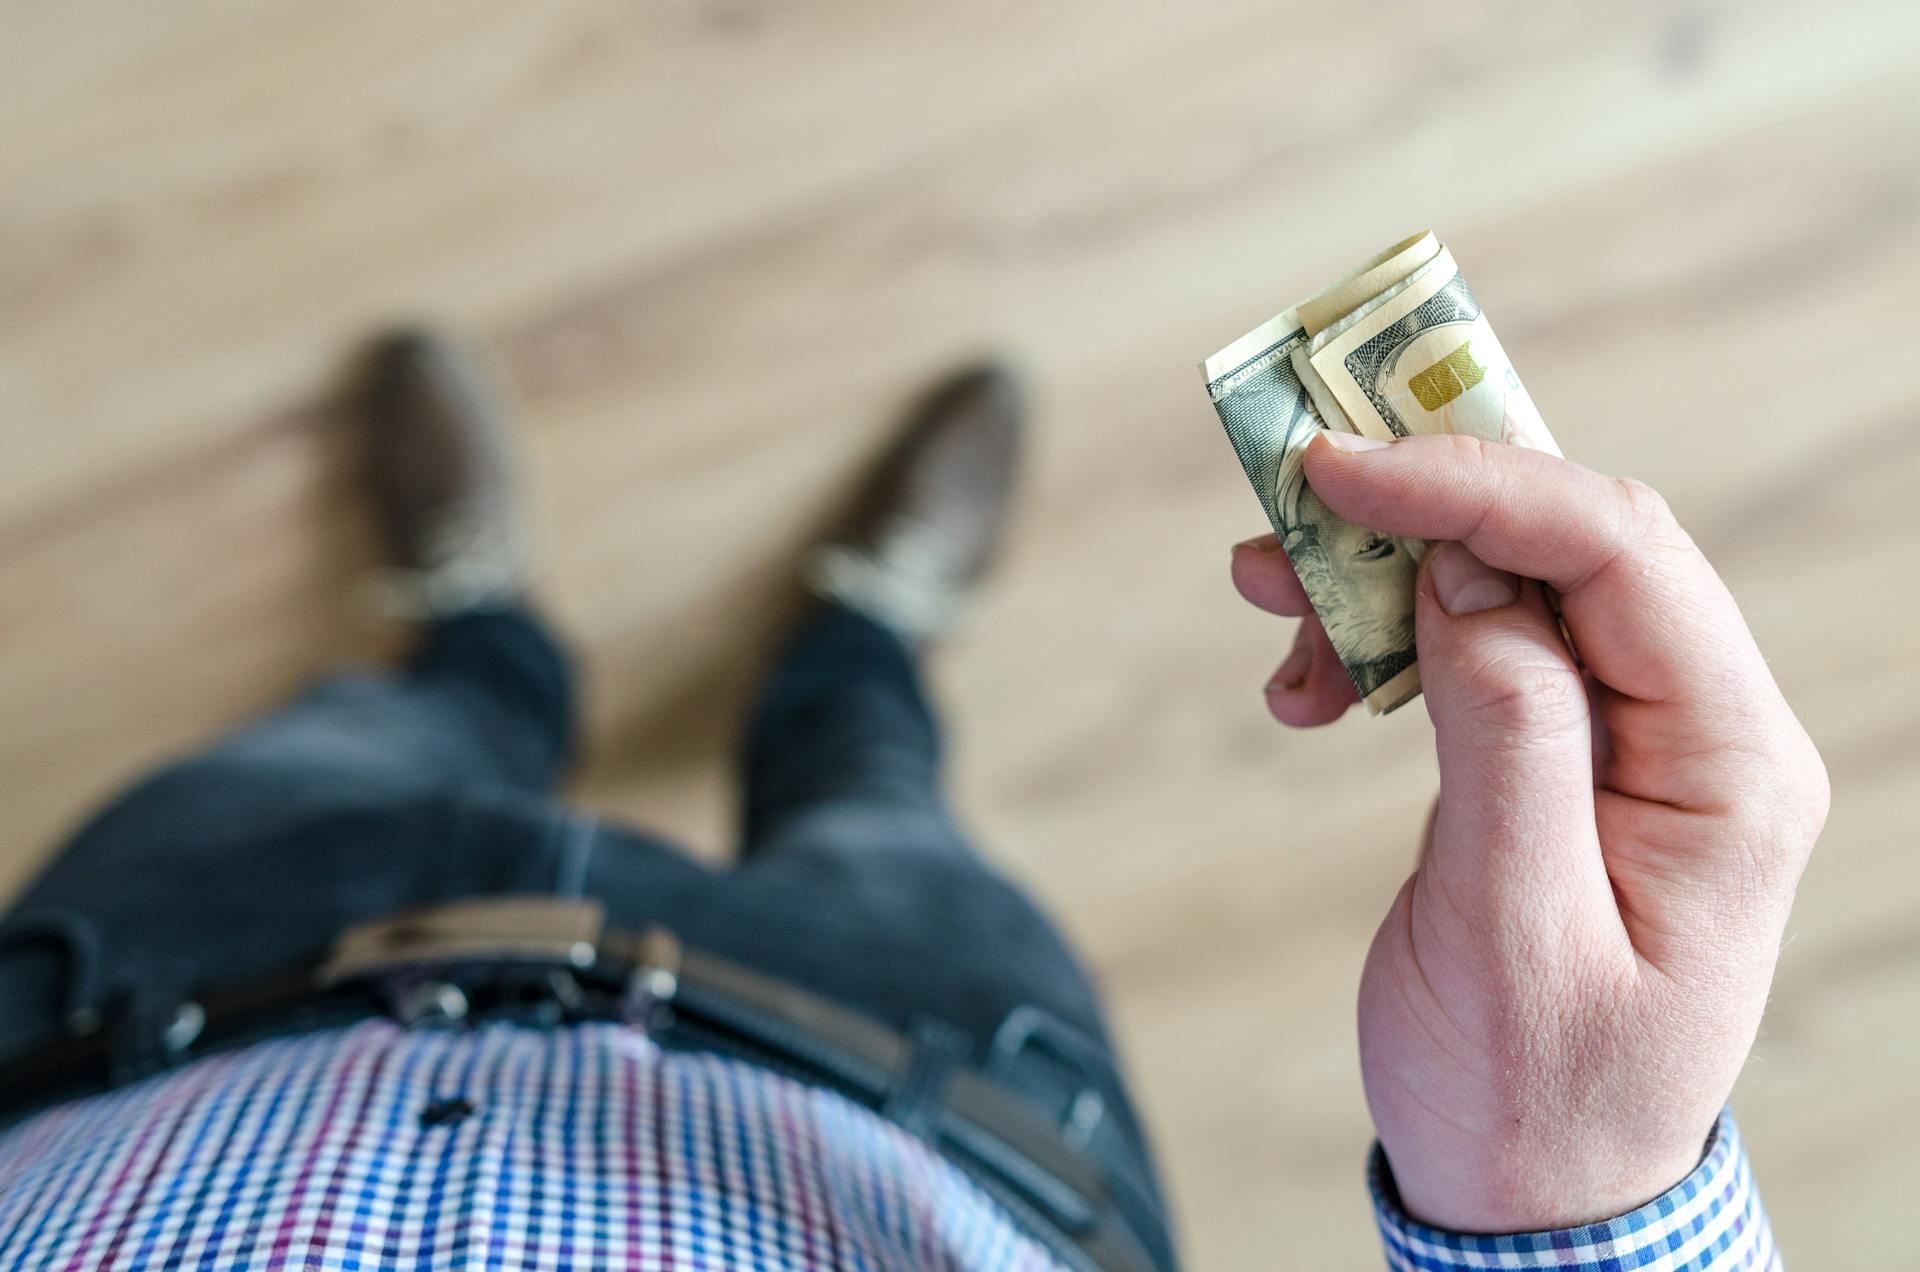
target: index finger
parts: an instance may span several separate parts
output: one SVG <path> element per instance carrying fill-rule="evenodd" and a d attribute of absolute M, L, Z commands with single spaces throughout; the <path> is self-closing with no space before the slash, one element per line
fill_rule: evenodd
<path fill-rule="evenodd" d="M 1320 437 L 1306 453 L 1307 480 L 1338 516 L 1380 532 L 1436 540 L 1458 540 L 1489 565 L 1546 582 L 1558 591 L 1565 621 L 1581 660 L 1604 685 L 1631 698 L 1660 702 L 1723 698 L 1733 685 L 1749 684 L 1766 669 L 1728 590 L 1655 492 L 1638 483 L 1606 476 L 1549 453 L 1454 435 L 1416 436 L 1366 449 L 1346 450 Z"/>

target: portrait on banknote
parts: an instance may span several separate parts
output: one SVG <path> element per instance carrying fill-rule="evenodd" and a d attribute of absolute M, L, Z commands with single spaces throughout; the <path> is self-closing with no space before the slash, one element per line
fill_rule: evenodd
<path fill-rule="evenodd" d="M 1412 593 L 1419 566 L 1419 543 L 1364 528 L 1335 516 L 1305 481 L 1303 469 L 1296 463 L 1286 470 L 1277 501 L 1283 525 L 1281 541 L 1327 632 L 1363 697 L 1385 685 L 1417 660 L 1413 614 L 1405 599 Z"/>

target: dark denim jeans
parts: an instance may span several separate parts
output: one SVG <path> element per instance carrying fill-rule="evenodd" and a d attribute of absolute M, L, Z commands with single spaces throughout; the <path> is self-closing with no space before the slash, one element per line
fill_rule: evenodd
<path fill-rule="evenodd" d="M 658 839 L 565 808 L 553 794 L 570 752 L 575 717 L 571 669 L 557 643 L 525 609 L 468 614 L 436 625 L 404 671 L 328 678 L 295 703 L 138 785 L 85 827 L 24 894 L 0 928 L 0 1056 L 31 1048 L 80 1014 L 150 1021 L 193 990 L 243 983 L 311 963 L 356 920 L 457 897 L 524 891 L 598 895 L 619 927 L 664 923 L 693 945 L 824 993 L 910 1033 L 938 1021 L 970 1042 L 974 1060 L 1081 1134 L 1161 1262 L 1171 1264 L 1164 1206 L 1087 977 L 1039 909 L 971 852 L 939 794 L 939 733 L 910 651 L 891 631 L 842 608 L 824 607 L 796 634 L 770 674 L 748 731 L 745 838 L 736 868 L 714 871 Z"/>

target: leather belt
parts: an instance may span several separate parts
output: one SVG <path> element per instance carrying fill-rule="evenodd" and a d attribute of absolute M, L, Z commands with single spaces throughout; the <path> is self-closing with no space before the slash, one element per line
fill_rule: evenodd
<path fill-rule="evenodd" d="M 92 1028 L 0 1067 L 0 1116 L 113 1087 L 182 1062 L 268 1037 L 385 1014 L 409 1026 L 500 1016 L 548 1023 L 615 1018 L 647 1031 L 665 1046 L 723 1052 L 837 1091 L 883 1114 L 903 1091 L 939 1084 L 906 1125 L 971 1177 L 1071 1267 L 1089 1272 L 1148 1272 L 1155 1266 L 1093 1163 L 1033 1106 L 964 1065 L 926 1065 L 916 1040 L 818 995 L 683 945 L 666 929 L 626 932 L 606 929 L 599 901 L 514 896 L 463 900 L 350 928 L 316 969 L 179 1002 L 142 1030 Z"/>

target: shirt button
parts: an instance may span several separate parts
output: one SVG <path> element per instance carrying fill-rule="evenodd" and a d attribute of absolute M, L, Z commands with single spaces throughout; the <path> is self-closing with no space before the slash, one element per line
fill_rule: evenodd
<path fill-rule="evenodd" d="M 429 1129 L 441 1126 L 458 1124 L 476 1111 L 476 1105 L 461 1096 L 433 1100 L 425 1106 L 420 1114 L 420 1121 L 423 1128 Z"/>

